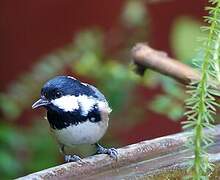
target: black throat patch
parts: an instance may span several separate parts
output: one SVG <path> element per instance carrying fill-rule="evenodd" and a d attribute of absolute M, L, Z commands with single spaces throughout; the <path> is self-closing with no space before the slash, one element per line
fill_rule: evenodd
<path fill-rule="evenodd" d="M 88 113 L 86 116 L 82 115 L 82 112 L 80 108 L 79 109 L 72 112 L 66 112 L 60 109 L 48 109 L 47 113 L 47 117 L 50 124 L 51 128 L 59 130 L 70 126 L 73 125 L 77 126 L 80 122 L 81 123 L 88 121 L 95 123 L 101 121 L 101 119 L 100 112 L 99 112 L 97 104 L 93 106 L 93 107 Z"/>

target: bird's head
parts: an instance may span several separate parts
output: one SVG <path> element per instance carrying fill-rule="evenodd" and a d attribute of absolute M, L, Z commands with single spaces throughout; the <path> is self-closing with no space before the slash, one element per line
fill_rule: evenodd
<path fill-rule="evenodd" d="M 82 85 L 81 86 L 82 83 L 74 78 L 69 76 L 58 76 L 46 82 L 41 90 L 41 95 L 40 99 L 35 102 L 32 106 L 33 109 L 40 107 L 50 108 L 50 107 L 64 104 L 64 105 L 69 103 L 68 101 L 72 98 L 79 95 L 80 93 L 84 92 Z"/>

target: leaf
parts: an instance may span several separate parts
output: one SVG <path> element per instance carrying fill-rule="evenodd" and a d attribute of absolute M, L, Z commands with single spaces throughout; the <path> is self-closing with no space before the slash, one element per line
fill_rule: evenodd
<path fill-rule="evenodd" d="M 123 23 L 128 26 L 131 27 L 141 26 L 145 25 L 146 21 L 146 11 L 145 9 L 144 2 L 140 0 L 139 1 L 129 0 L 126 4 L 123 11 L 122 16 L 121 18 Z"/>
<path fill-rule="evenodd" d="M 171 46 L 173 50 L 174 53 L 175 51 L 175 57 L 176 55 L 177 59 L 183 60 L 185 62 L 189 62 L 190 59 L 190 62 L 192 58 L 195 57 L 196 51 L 195 51 L 199 46 L 200 48 L 201 43 L 196 40 L 196 37 L 200 37 L 205 36 L 201 33 L 200 28 L 201 24 L 197 21 L 189 17 L 185 17 L 183 16 L 176 19 L 172 28 L 171 37 Z"/>

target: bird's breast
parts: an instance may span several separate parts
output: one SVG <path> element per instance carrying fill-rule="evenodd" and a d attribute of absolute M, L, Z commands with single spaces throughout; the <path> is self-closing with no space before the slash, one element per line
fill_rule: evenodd
<path fill-rule="evenodd" d="M 52 129 L 53 134 L 54 132 L 55 137 L 58 141 L 60 143 L 70 147 L 75 145 L 82 144 L 93 144 L 97 142 L 102 138 L 105 133 L 108 126 L 108 121 L 103 121 L 95 122 L 85 121 L 87 122 L 83 122 L 76 125 L 71 125 L 62 129 Z"/>

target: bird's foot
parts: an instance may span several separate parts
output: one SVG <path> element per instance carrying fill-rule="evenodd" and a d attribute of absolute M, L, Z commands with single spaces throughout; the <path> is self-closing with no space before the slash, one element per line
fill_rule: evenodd
<path fill-rule="evenodd" d="M 97 143 L 95 144 L 97 148 L 96 154 L 107 154 L 111 157 L 117 160 L 118 154 L 117 150 L 114 148 L 105 148 L 100 145 L 100 144 Z"/>
<path fill-rule="evenodd" d="M 64 156 L 64 160 L 67 164 L 67 162 L 73 162 L 82 161 L 82 160 L 79 156 L 75 155 L 66 155 Z"/>

